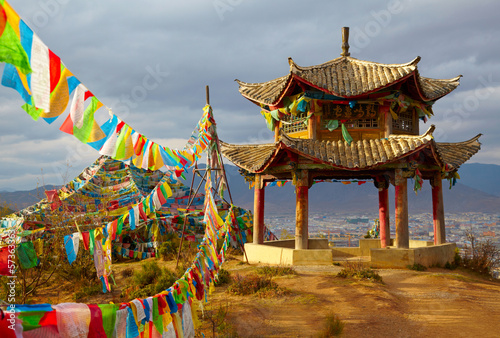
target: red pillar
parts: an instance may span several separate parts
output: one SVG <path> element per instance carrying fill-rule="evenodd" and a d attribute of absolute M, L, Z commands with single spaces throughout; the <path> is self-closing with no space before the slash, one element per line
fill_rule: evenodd
<path fill-rule="evenodd" d="M 403 177 L 401 169 L 396 169 L 395 178 L 395 199 L 396 201 L 395 206 L 396 210 L 395 214 L 396 232 L 396 247 L 409 249 L 409 240 L 408 217 L 408 210 L 407 187 L 407 178 Z"/>
<path fill-rule="evenodd" d="M 265 195 L 265 188 L 260 175 L 255 175 L 254 198 L 254 209 L 253 232 L 253 244 L 263 244 L 264 240 L 264 217 Z"/>
<path fill-rule="evenodd" d="M 433 215 L 434 237 L 434 245 L 437 245 L 446 243 L 445 224 L 444 210 L 441 172 L 436 172 L 430 182 L 432 187 L 432 199 Z"/>
<path fill-rule="evenodd" d="M 296 224 L 295 245 L 295 249 L 308 249 L 308 195 L 309 183 L 308 174 L 307 170 L 302 170 L 297 173 L 296 192 Z"/>
<path fill-rule="evenodd" d="M 380 182 L 379 193 L 379 211 L 380 233 L 381 247 L 384 248 L 390 245 L 390 223 L 389 208 L 388 185 L 386 182 Z"/>

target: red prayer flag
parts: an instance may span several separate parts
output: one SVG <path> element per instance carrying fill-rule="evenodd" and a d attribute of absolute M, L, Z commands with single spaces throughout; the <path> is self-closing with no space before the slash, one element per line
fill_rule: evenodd
<path fill-rule="evenodd" d="M 50 75 L 50 92 L 52 93 L 58 84 L 60 80 L 61 74 L 61 62 L 60 58 L 49 49 Z"/>
<path fill-rule="evenodd" d="M 65 133 L 73 135 L 73 122 L 71 119 L 71 114 L 68 114 L 67 118 L 66 119 L 63 123 L 59 129 Z"/>
<path fill-rule="evenodd" d="M 82 231 L 82 236 L 84 248 L 85 250 L 89 250 L 89 244 L 90 236 L 88 231 L 84 231 L 83 233 Z"/>
<path fill-rule="evenodd" d="M 147 221 L 147 215 L 145 214 L 144 207 L 142 203 L 139 203 L 138 207 L 140 215 L 141 218 L 145 221 Z"/>
<path fill-rule="evenodd" d="M 156 190 L 156 191 L 158 198 L 159 202 L 160 200 L 161 205 L 164 205 L 166 202 L 166 198 L 168 197 L 164 196 L 162 189 L 159 186 Z"/>
<path fill-rule="evenodd" d="M 88 304 L 89 309 L 91 314 L 91 321 L 89 326 L 89 330 L 88 337 L 91 338 L 99 338 L 106 337 L 106 334 L 103 327 L 103 323 L 102 314 L 101 310 L 98 305 L 94 304 Z"/>

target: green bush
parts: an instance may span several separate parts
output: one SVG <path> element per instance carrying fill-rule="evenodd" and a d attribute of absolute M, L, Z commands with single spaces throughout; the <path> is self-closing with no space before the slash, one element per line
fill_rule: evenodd
<path fill-rule="evenodd" d="M 292 275 L 296 274 L 296 273 L 295 269 L 291 266 L 262 266 L 264 267 L 260 267 L 256 270 L 258 274 L 269 276 L 271 277 L 288 275 Z"/>
<path fill-rule="evenodd" d="M 379 282 L 383 282 L 381 276 L 375 271 L 370 268 L 365 266 L 362 262 L 351 262 L 349 261 L 344 263 L 344 267 L 337 275 L 338 277 L 345 278 L 350 278 L 365 279 L 374 281 Z"/>
<path fill-rule="evenodd" d="M 223 284 L 228 284 L 231 280 L 229 271 L 224 269 L 220 269 L 214 284 L 216 286 L 225 285 Z"/>
<path fill-rule="evenodd" d="M 73 298 L 76 302 L 84 301 L 90 297 L 91 296 L 98 294 L 102 291 L 102 285 L 98 284 L 92 284 L 94 285 L 86 286 L 82 287 L 82 288 L 74 293 Z"/>
<path fill-rule="evenodd" d="M 165 237 L 164 241 L 160 246 L 158 250 L 159 255 L 163 261 L 174 259 L 176 258 L 180 241 L 176 233 L 172 232 L 165 235 Z"/>
<path fill-rule="evenodd" d="M 407 268 L 411 270 L 420 271 L 424 271 L 428 269 L 424 266 L 420 264 L 416 263 L 412 264 L 414 265 L 408 265 Z"/>
<path fill-rule="evenodd" d="M 256 275 L 252 275 L 242 276 L 238 274 L 232 278 L 232 284 L 229 286 L 228 291 L 234 294 L 243 296 L 248 295 L 254 294 L 261 298 L 267 298 L 285 295 L 291 293 L 288 289 L 281 287 L 275 282 L 271 278 L 263 277 Z"/>
<path fill-rule="evenodd" d="M 341 335 L 343 331 L 345 324 L 344 322 L 339 319 L 337 315 L 331 313 L 325 318 L 325 322 L 324 327 L 322 331 L 319 335 L 319 337 L 323 338 L 332 337 L 336 337 Z"/>
<path fill-rule="evenodd" d="M 172 286 L 177 279 L 177 276 L 171 271 L 166 268 L 161 268 L 156 261 L 150 261 L 142 263 L 140 270 L 134 272 L 132 279 L 132 284 L 122 292 L 122 297 L 128 296 L 132 298 L 145 298 L 161 292 Z"/>

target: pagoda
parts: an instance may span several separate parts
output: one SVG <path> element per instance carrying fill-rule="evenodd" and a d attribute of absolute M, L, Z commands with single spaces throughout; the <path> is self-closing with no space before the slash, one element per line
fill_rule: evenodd
<path fill-rule="evenodd" d="M 239 91 L 244 97 L 259 106 L 269 128 L 274 131 L 274 143 L 243 145 L 221 143 L 223 155 L 235 164 L 254 185 L 254 245 L 263 245 L 265 184 L 278 180 L 292 180 L 295 187 L 296 199 L 296 226 L 294 250 L 316 249 L 308 235 L 308 192 L 314 181 L 327 180 L 373 180 L 379 194 L 380 248 L 410 249 L 408 222 L 408 179 L 412 177 L 418 190 L 426 179 L 432 187 L 432 206 L 434 229 L 434 246 L 444 245 L 446 241 L 442 185 L 442 179 L 456 180 L 458 168 L 480 149 L 480 134 L 466 141 L 454 143 L 438 143 L 433 138 L 434 125 L 423 132 L 419 130 L 419 120 L 425 121 L 433 115 L 432 107 L 435 102 L 455 89 L 461 76 L 449 79 L 434 79 L 420 76 L 417 66 L 420 56 L 405 64 L 384 64 L 359 60 L 349 55 L 348 28 L 342 28 L 342 52 L 340 57 L 316 66 L 302 67 L 289 58 L 290 71 L 287 75 L 264 83 L 248 83 L 237 80 Z M 389 184 L 395 185 L 395 240 L 390 238 L 390 214 L 388 208 Z"/>

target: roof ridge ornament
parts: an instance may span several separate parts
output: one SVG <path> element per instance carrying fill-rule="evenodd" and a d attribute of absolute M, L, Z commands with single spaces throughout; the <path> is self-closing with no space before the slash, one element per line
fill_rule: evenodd
<path fill-rule="evenodd" d="M 349 37 L 349 27 L 342 27 L 342 51 L 341 55 L 342 57 L 346 57 L 350 56 L 349 50 L 349 46 L 350 47 L 348 43 Z"/>

